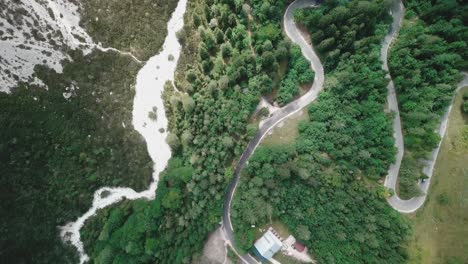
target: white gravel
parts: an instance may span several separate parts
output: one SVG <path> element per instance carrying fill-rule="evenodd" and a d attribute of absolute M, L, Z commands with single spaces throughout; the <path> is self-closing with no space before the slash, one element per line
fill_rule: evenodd
<path fill-rule="evenodd" d="M 0 30 L 4 33 L 0 35 L 0 68 L 2 85 L 0 87 L 0 91 L 7 92 L 13 87 L 17 85 L 18 81 L 32 82 L 43 86 L 43 82 L 33 76 L 35 65 L 45 65 L 59 73 L 63 71 L 61 61 L 65 59 L 70 59 L 66 52 L 67 49 L 86 48 L 79 45 L 83 41 L 90 44 L 93 43 L 91 37 L 78 24 L 80 19 L 77 6 L 70 2 L 62 0 L 53 0 L 41 1 L 33 0 L 15 1 L 7 0 L 6 9 L 0 10 Z M 83 52 L 87 53 L 91 50 L 88 46 Z M 21 13 L 17 10 L 25 10 Z"/>
<path fill-rule="evenodd" d="M 133 118 L 133 125 L 138 132 L 144 137 L 147 143 L 148 151 L 154 163 L 153 174 L 152 173 L 153 181 L 148 189 L 139 193 L 130 188 L 122 187 L 110 188 L 112 187 L 104 187 L 95 192 L 92 207 L 83 215 L 73 222 L 67 224 L 61 228 L 61 235 L 66 241 L 70 241 L 77 249 L 80 255 L 80 263 L 83 263 L 89 259 L 84 250 L 82 241 L 80 239 L 80 230 L 86 220 L 90 217 L 96 214 L 98 210 L 120 201 L 125 198 L 131 200 L 144 198 L 147 199 L 154 199 L 160 172 L 164 170 L 171 155 L 171 151 L 166 141 L 167 132 L 159 133 L 158 129 L 162 128 L 167 131 L 167 120 L 161 95 L 166 81 L 173 81 L 174 74 L 181 49 L 181 47 L 176 37 L 176 32 L 183 28 L 183 18 L 186 8 L 187 0 L 180 0 L 177 7 L 168 23 L 168 34 L 165 40 L 162 51 L 158 54 L 149 59 L 137 75 L 136 86 L 136 94 L 134 99 Z M 157 114 L 158 118 L 156 122 L 148 118 L 148 112 L 153 110 L 154 105 L 157 107 Z M 174 60 L 168 62 L 167 58 L 170 53 L 174 56 Z M 103 192 L 109 193 L 105 198 L 100 197 Z"/>
<path fill-rule="evenodd" d="M 89 53 L 95 48 L 106 52 L 112 50 L 131 57 L 140 64 L 142 62 L 130 53 L 121 51 L 111 47 L 104 47 L 99 43 L 94 43 L 92 39 L 79 24 L 80 18 L 79 7 L 71 1 L 61 0 L 26 0 L 18 1 L 6 0 L 5 8 L 0 9 L 0 92 L 8 92 L 21 81 L 38 84 L 44 86 L 43 82 L 34 76 L 34 66 L 39 65 L 45 65 L 59 73 L 63 71 L 62 61 L 66 59 L 71 60 L 66 51 L 72 49 L 81 49 L 85 55 Z"/>

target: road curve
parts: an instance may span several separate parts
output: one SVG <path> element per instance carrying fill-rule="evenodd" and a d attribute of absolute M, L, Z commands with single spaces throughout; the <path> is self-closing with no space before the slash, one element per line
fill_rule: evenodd
<path fill-rule="evenodd" d="M 311 66 L 315 73 L 315 77 L 314 82 L 310 90 L 300 98 L 275 111 L 272 116 L 264 121 L 256 135 L 249 143 L 242 155 L 235 169 L 232 181 L 228 187 L 223 206 L 223 216 L 222 227 L 228 243 L 230 243 L 234 250 L 234 233 L 232 223 L 230 217 L 230 210 L 233 197 L 239 181 L 241 171 L 265 135 L 280 122 L 297 112 L 311 103 L 317 98 L 318 93 L 322 90 L 324 81 L 324 70 L 322 65 L 312 46 L 305 40 L 296 26 L 293 15 L 295 10 L 308 7 L 313 7 L 317 5 L 316 0 L 296 0 L 288 6 L 284 16 L 283 24 L 285 33 L 292 41 L 300 46 L 303 54 L 311 63 Z M 387 96 L 388 110 L 394 112 L 395 116 L 393 125 L 395 144 L 398 151 L 396 157 L 395 163 L 390 166 L 385 181 L 384 186 L 395 191 L 402 159 L 404 152 L 404 144 L 397 98 L 394 85 L 390 75 L 386 74 L 390 81 L 387 88 L 388 92 Z M 423 171 L 429 178 L 423 183 L 418 184 L 425 195 L 407 200 L 400 199 L 396 194 L 386 200 L 396 210 L 402 213 L 410 213 L 415 211 L 423 205 L 426 198 L 426 194 L 428 190 L 441 143 L 440 141 L 438 147 L 432 151 L 430 158 L 426 162 Z M 395 0 L 391 9 L 393 20 L 391 27 L 382 44 L 381 52 L 382 68 L 389 73 L 388 62 L 388 51 L 392 42 L 397 36 L 402 23 L 404 11 L 403 3 L 399 0 Z M 453 105 L 450 105 L 441 122 L 438 132 L 442 139 L 444 135 L 448 124 L 448 117 Z M 252 256 L 246 254 L 239 257 L 246 263 L 258 263 Z M 468 74 L 464 73 L 464 80 L 458 84 L 457 92 L 460 88 L 468 85 Z"/>
<path fill-rule="evenodd" d="M 385 187 L 393 190 L 395 194 L 387 199 L 388 203 L 396 210 L 402 213 L 410 213 L 414 212 L 424 204 L 430 184 L 434 168 L 443 138 L 445 134 L 448 124 L 448 119 L 452 104 L 448 108 L 441 121 L 441 123 L 437 131 L 441 139 L 437 147 L 432 151 L 430 156 L 425 162 L 423 169 L 423 173 L 429 178 L 423 182 L 418 183 L 423 195 L 406 200 L 399 198 L 395 191 L 401 163 L 404 153 L 404 143 L 401 124 L 399 108 L 394 84 L 389 74 L 388 75 L 390 81 L 387 88 L 388 92 L 387 96 L 388 110 L 394 112 L 395 116 L 393 124 L 393 128 L 395 141 L 395 145 L 398 151 L 396 156 L 395 163 L 390 166 L 384 184 Z M 388 51 L 392 42 L 396 37 L 401 26 L 404 12 L 404 7 L 402 1 L 395 1 L 391 9 L 393 18 L 393 22 L 390 31 L 386 36 L 382 44 L 381 55 L 381 59 L 383 63 L 382 68 L 389 73 L 388 64 Z M 457 91 L 468 84 L 468 75 L 465 72 L 463 81 L 458 84 Z"/>
<path fill-rule="evenodd" d="M 450 114 L 453 104 L 453 100 L 457 92 L 462 88 L 468 85 L 468 73 L 463 73 L 464 79 L 459 83 L 452 99 L 452 102 L 446 111 L 437 130 L 437 132 L 441 139 L 435 149 L 434 148 L 429 157 L 425 162 L 422 172 L 428 177 L 424 182 L 420 181 L 417 183 L 423 194 L 423 195 L 406 200 L 400 199 L 396 193 L 391 197 L 387 199 L 388 203 L 396 210 L 402 213 L 412 213 L 419 209 L 424 203 L 426 199 L 435 166 L 442 142 L 447 129 Z M 391 167 L 384 183 L 385 187 L 395 190 L 397 182 L 399 168 L 401 163 L 400 151 L 404 151 L 399 148 L 397 157 L 398 167 L 397 172 L 391 171 L 392 167 L 397 165 L 393 164 Z M 394 123 L 394 130 L 395 128 L 395 122 Z"/>
<path fill-rule="evenodd" d="M 232 180 L 228 187 L 223 206 L 223 228 L 228 241 L 234 249 L 234 237 L 233 228 L 230 217 L 230 210 L 233 197 L 239 181 L 241 171 L 265 135 L 274 127 L 279 123 L 308 105 L 316 99 L 319 92 L 322 90 L 324 81 L 324 70 L 322 65 L 312 46 L 308 43 L 300 33 L 294 21 L 294 11 L 302 8 L 316 6 L 316 0 L 296 0 L 288 6 L 283 18 L 284 30 L 288 37 L 295 43 L 299 45 L 304 56 L 311 62 L 311 66 L 315 73 L 315 76 L 313 84 L 309 91 L 296 100 L 275 111 L 270 117 L 263 122 L 254 138 L 249 143 L 242 155 L 235 169 Z M 254 258 L 247 254 L 240 257 L 246 263 L 258 263 Z"/>

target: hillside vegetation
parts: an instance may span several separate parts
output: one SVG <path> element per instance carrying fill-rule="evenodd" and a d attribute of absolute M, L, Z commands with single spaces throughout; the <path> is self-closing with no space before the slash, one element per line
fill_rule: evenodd
<path fill-rule="evenodd" d="M 262 95 L 271 92 L 280 77 L 279 63 L 291 63 L 292 69 L 297 66 L 301 73 L 295 72 L 296 76 L 306 74 L 304 81 L 314 78 L 309 66 L 303 74 L 304 64 L 301 60 L 301 56 L 281 34 L 281 19 L 285 5 L 284 1 L 250 1 L 250 5 L 243 2 L 226 0 L 206 1 L 189 1 L 183 30 L 177 34 L 183 46 L 183 52 L 180 58 L 175 82 L 177 90 L 170 83 L 166 84 L 164 95 L 165 107 L 169 122 L 168 142 L 173 150 L 173 155 L 165 172 L 161 174 L 154 201 L 125 202 L 111 209 L 104 210 L 87 222 L 82 232 L 85 248 L 94 263 L 144 263 L 148 262 L 163 263 L 193 263 L 202 249 L 206 236 L 217 227 L 221 219 L 222 204 L 226 187 L 233 174 L 233 167 L 248 141 L 256 134 L 257 126 L 247 124 Z M 292 91 L 289 101 L 297 91 Z"/>
<path fill-rule="evenodd" d="M 468 170 L 463 165 L 468 159 L 468 114 L 462 112 L 463 96 L 468 97 L 468 87 L 464 87 L 458 94 L 455 100 L 450 117 L 448 130 L 441 147 L 427 201 L 423 208 L 411 217 L 414 227 L 414 233 L 409 248 L 410 264 L 436 264 L 440 263 L 457 264 L 468 263 L 468 253 L 466 249 L 468 245 L 468 230 L 465 225 L 468 217 L 468 202 L 466 198 L 468 182 Z"/>
<path fill-rule="evenodd" d="M 63 62 L 64 69 L 61 74 L 42 66 L 36 66 L 35 75 L 47 85 L 47 89 L 28 83 L 21 83 L 8 94 L 0 93 L 0 103 L 2 110 L 0 114 L 0 197 L 2 202 L 0 206 L 0 263 L 74 263 L 78 262 L 75 250 L 63 244 L 59 237 L 58 227 L 80 216 L 90 207 L 94 191 L 103 186 L 128 186 L 138 191 L 146 189 L 151 179 L 152 164 L 143 139 L 131 126 L 135 78 L 140 66 L 130 59 L 113 52 L 105 53 L 95 51 L 85 56 L 79 51 L 71 51 L 62 46 L 72 61 Z M 158 52 L 166 35 L 166 24 L 177 2 L 170 1 L 107 1 L 86 0 L 81 2 L 82 23 L 96 42 L 102 41 L 103 45 L 133 52 L 141 59 L 146 59 Z M 35 26 L 34 36 L 42 36 L 47 25 Z M 30 15 L 25 9 L 19 8 L 15 11 L 24 16 Z M 57 40 L 64 36 L 54 35 Z"/>
<path fill-rule="evenodd" d="M 463 4 L 459 1 L 441 1 L 411 0 L 404 2 L 406 9 L 405 19 L 399 35 L 390 53 L 389 66 L 396 87 L 404 137 L 405 149 L 405 155 L 399 177 L 400 186 L 399 190 L 401 198 L 408 198 L 419 195 L 420 191 L 416 184 L 417 180 L 423 176 L 421 170 L 423 165 L 420 160 L 436 147 L 440 140 L 439 136 L 436 131 L 442 116 L 451 101 L 456 85 L 460 79 L 460 70 L 466 69 L 468 58 L 466 39 L 468 28 L 464 23 L 468 6 Z"/>
<path fill-rule="evenodd" d="M 325 88 L 314 103 L 309 106 L 309 120 L 299 124 L 299 135 L 294 144 L 261 147 L 257 149 L 242 174 L 240 184 L 234 200 L 232 214 L 237 247 L 246 252 L 253 246 L 255 226 L 264 224 L 276 219 L 284 223 L 293 234 L 308 247 L 319 263 L 405 263 L 407 255 L 403 247 L 410 232 L 409 224 L 385 202 L 386 191 L 374 181 L 384 176 L 395 154 L 391 123 L 392 116 L 384 112 L 387 82 L 380 60 L 380 44 L 387 31 L 390 20 L 387 7 L 383 1 L 327 1 L 318 8 L 301 10 L 295 15 L 296 21 L 306 26 L 327 70 Z"/>
<path fill-rule="evenodd" d="M 72 54 L 73 61 L 65 64 L 62 75 L 44 67 L 38 67 L 36 71 L 37 76 L 44 81 L 48 89 L 29 84 L 23 84 L 12 90 L 11 94 L 0 93 L 0 104 L 2 108 L 0 115 L 0 176 L 0 196 L 2 202 L 0 206 L 0 246 L 2 250 L 0 257 L 0 263 L 65 263 L 76 262 L 73 251 L 68 251 L 60 240 L 57 227 L 75 219 L 86 211 L 91 205 L 93 192 L 102 186 L 128 186 L 138 190 L 146 189 L 151 177 L 152 163 L 147 153 L 144 140 L 131 126 L 131 112 L 134 93 L 133 86 L 139 66 L 127 57 L 97 51 L 85 57 L 79 52 Z M 70 93 L 70 99 L 64 99 L 64 93 Z M 125 129 L 121 123 L 127 124 Z"/>
<path fill-rule="evenodd" d="M 146 0 L 142 1 L 124 0 L 80 0 L 82 17 L 80 22 L 95 42 L 102 42 L 104 47 L 112 47 L 121 50 L 130 52 L 141 60 L 146 60 L 158 53 L 162 46 L 167 32 L 167 23 L 177 4 L 176 0 Z"/>

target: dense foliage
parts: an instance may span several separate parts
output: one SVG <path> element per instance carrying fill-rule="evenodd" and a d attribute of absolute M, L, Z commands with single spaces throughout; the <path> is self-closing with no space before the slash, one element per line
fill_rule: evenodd
<path fill-rule="evenodd" d="M 64 263 L 75 262 L 73 251 L 68 251 L 59 239 L 57 226 L 62 225 L 76 218 L 91 206 L 93 192 L 101 186 L 125 185 L 142 191 L 150 181 L 152 165 L 142 138 L 131 126 L 131 114 L 134 92 L 132 88 L 139 65 L 135 64 L 131 59 L 111 53 L 95 52 L 84 57 L 79 51 L 72 54 L 73 62 L 66 63 L 62 75 L 44 67 L 39 67 L 36 71 L 37 75 L 47 85 L 47 89 L 29 84 L 22 84 L 12 90 L 10 94 L 0 93 L 0 104 L 2 108 L 0 115 L 0 196 L 1 203 L 0 208 L 0 263 Z M 70 99 L 63 98 L 69 93 Z"/>
<path fill-rule="evenodd" d="M 380 37 L 372 34 L 384 19 L 388 22 L 390 17 L 386 15 L 388 8 L 389 1 L 347 1 L 327 0 L 319 9 L 312 12 L 308 9 L 299 10 L 295 15 L 295 19 L 306 26 L 310 33 L 311 38 L 315 48 L 321 56 L 324 67 L 326 71 L 332 70 L 337 66 L 340 61 L 347 59 L 357 51 L 364 53 L 369 52 L 372 46 L 371 44 L 377 42 Z"/>
<path fill-rule="evenodd" d="M 287 225 L 288 229 L 309 248 L 320 263 L 403 263 L 407 256 L 402 246 L 409 232 L 409 225 L 385 202 L 386 190 L 372 181 L 384 176 L 395 154 L 391 123 L 392 116 L 384 112 L 387 82 L 380 60 L 380 44 L 388 26 L 387 6 L 380 1 L 326 1 L 320 8 L 300 10 L 296 15 L 296 21 L 305 23 L 320 51 L 329 72 L 326 77 L 325 89 L 321 92 L 317 101 L 309 107 L 309 120 L 300 124 L 298 137 L 293 146 L 264 147 L 257 149 L 241 177 L 241 182 L 234 201 L 232 214 L 237 243 L 242 250 L 248 250 L 253 244 L 255 228 L 250 225 L 262 225 L 274 219 L 278 219 Z M 354 28 L 360 28 L 359 33 L 334 39 L 338 32 L 346 32 Z M 313 35 L 320 30 L 322 35 Z M 322 42 L 331 42 L 326 45 Z"/>
<path fill-rule="evenodd" d="M 227 184 L 232 176 L 232 165 L 242 152 L 247 142 L 255 133 L 255 126 L 248 125 L 249 118 L 259 102 L 260 95 L 271 92 L 279 77 L 279 62 L 287 62 L 290 52 L 290 44 L 282 38 L 280 23 L 285 2 L 281 1 L 250 1 L 251 7 L 242 1 L 219 0 L 215 1 L 189 1 L 184 29 L 177 34 L 183 45 L 183 52 L 180 58 L 175 83 L 178 89 L 167 83 L 163 94 L 170 132 L 167 141 L 173 150 L 173 156 L 166 171 L 160 175 L 155 201 L 138 201 L 134 203 L 124 203 L 114 208 L 100 212 L 97 216 L 89 220 L 82 232 L 85 247 L 94 263 L 140 263 L 144 262 L 169 263 L 191 263 L 203 246 L 206 235 L 216 227 L 221 218 L 222 201 Z M 296 53 L 293 63 L 301 70 L 302 65 Z M 310 72 L 304 78 L 314 78 Z"/>
<path fill-rule="evenodd" d="M 456 85 L 460 79 L 459 70 L 466 68 L 466 61 L 468 61 L 467 40 L 468 27 L 465 25 L 467 6 L 458 1 L 438 1 L 413 0 L 405 2 L 406 10 L 406 17 L 397 40 L 390 53 L 389 67 L 396 86 L 402 121 L 407 159 L 413 159 L 410 168 L 405 170 L 421 171 L 422 162 L 416 160 L 421 158 L 438 145 L 440 138 L 436 131 L 441 118 L 452 98 Z M 421 173 L 402 175 L 400 183 L 402 196 L 407 198 L 419 194 L 418 189 L 415 184 Z"/>
<path fill-rule="evenodd" d="M 409 227 L 395 211 L 387 205 L 382 188 L 370 188 L 346 166 L 341 165 L 318 153 L 305 153 L 297 151 L 297 147 L 278 146 L 259 148 L 251 159 L 242 176 L 242 181 L 236 197 L 232 214 L 238 245 L 245 251 L 253 245 L 255 228 L 250 226 L 267 223 L 273 218 L 278 219 L 287 225 L 295 237 L 304 243 L 320 263 L 403 263 L 406 257 L 402 244 L 408 232 Z"/>
<path fill-rule="evenodd" d="M 167 22 L 176 6 L 178 1 L 156 0 L 147 0 L 143 1 L 123 0 L 104 1 L 88 0 L 80 1 L 82 8 L 82 17 L 80 22 L 86 29 L 96 42 L 102 42 L 104 47 L 112 47 L 117 49 L 131 52 L 141 60 L 146 60 L 158 52 L 162 46 L 167 32 Z"/>
<path fill-rule="evenodd" d="M 295 45 L 290 50 L 291 55 L 288 64 L 288 69 L 285 78 L 281 82 L 278 91 L 278 95 L 277 97 L 279 104 L 284 104 L 290 102 L 299 91 L 301 85 L 311 83 L 314 79 L 314 73 L 311 69 L 310 64 L 303 56 L 299 47 Z"/>
<path fill-rule="evenodd" d="M 341 5 L 339 1 L 328 1 L 316 9 L 303 9 L 296 14 L 296 21 L 306 24 L 307 28 L 311 33 L 330 27 L 337 29 L 329 31 L 324 31 L 323 39 L 342 31 L 361 25 L 374 15 L 369 24 L 356 35 L 348 49 L 341 43 L 341 39 L 334 44 L 330 44 L 329 48 L 335 50 L 340 46 L 343 53 L 336 67 L 332 68 L 326 78 L 325 89 L 320 95 L 316 103 L 312 104 L 309 108 L 311 123 L 300 127 L 301 135 L 309 135 L 298 139 L 299 145 L 310 146 L 311 142 L 316 142 L 322 146 L 320 150 L 325 152 L 334 159 L 339 159 L 355 168 L 362 170 L 367 177 L 377 179 L 385 173 L 394 156 L 393 140 L 390 122 L 391 117 L 383 112 L 385 104 L 387 80 L 385 78 L 385 73 L 381 68 L 380 53 L 380 43 L 387 31 L 389 18 L 383 1 L 351 1 Z M 344 22 L 332 26 L 326 23 L 333 23 L 334 14 L 339 12 L 343 13 L 342 17 L 350 18 Z M 321 55 L 321 60 L 332 65 L 336 57 L 326 53 Z M 314 46 L 319 45 L 324 41 L 313 42 Z M 353 14 L 355 19 L 351 19 L 349 14 Z"/>

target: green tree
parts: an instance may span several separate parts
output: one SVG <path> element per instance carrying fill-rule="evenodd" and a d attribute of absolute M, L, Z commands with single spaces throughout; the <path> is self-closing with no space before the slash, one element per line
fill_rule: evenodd
<path fill-rule="evenodd" d="M 210 56 L 208 52 L 208 49 L 205 43 L 200 43 L 199 46 L 198 50 L 200 58 L 203 60 L 205 60 L 209 58 Z"/>
<path fill-rule="evenodd" d="M 222 44 L 220 48 L 221 48 L 221 53 L 223 58 L 227 58 L 231 56 L 232 52 L 232 47 L 229 43 L 225 43 L 223 44 Z"/>
<path fill-rule="evenodd" d="M 194 24 L 196 27 L 200 26 L 202 21 L 200 17 L 197 13 L 193 13 L 192 15 L 192 19 Z"/>
<path fill-rule="evenodd" d="M 162 198 L 162 204 L 165 208 L 172 209 L 176 209 L 180 207 L 182 197 L 181 196 L 181 191 L 177 188 L 171 188 L 167 194 Z"/>
<path fill-rule="evenodd" d="M 166 141 L 173 150 L 177 150 L 180 146 L 180 141 L 177 135 L 172 133 L 169 133 L 167 136 Z"/>
<path fill-rule="evenodd" d="M 305 241 L 310 240 L 311 236 L 311 233 L 307 226 L 303 225 L 299 225 L 296 230 L 298 237 L 300 240 Z"/>

